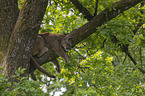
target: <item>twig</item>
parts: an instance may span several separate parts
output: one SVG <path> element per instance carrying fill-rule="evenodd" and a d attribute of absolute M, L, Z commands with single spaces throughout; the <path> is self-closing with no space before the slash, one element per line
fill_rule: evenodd
<path fill-rule="evenodd" d="M 127 57 L 127 55 L 125 55 L 125 57 L 122 63 L 123 65 Z"/>
<path fill-rule="evenodd" d="M 94 15 L 95 17 L 97 15 L 98 3 L 99 0 L 96 0 L 95 10 Z"/>
<path fill-rule="evenodd" d="M 139 51 L 140 55 L 140 59 L 141 67 L 142 69 L 142 48 L 140 47 Z"/>
<path fill-rule="evenodd" d="M 76 50 L 75 50 L 77 54 L 79 54 L 80 57 L 77 59 L 83 59 L 87 58 L 83 56 Z"/>
<path fill-rule="evenodd" d="M 89 11 L 77 0 L 70 0 L 75 6 L 84 16 L 84 18 L 86 18 L 89 22 L 93 17 Z"/>

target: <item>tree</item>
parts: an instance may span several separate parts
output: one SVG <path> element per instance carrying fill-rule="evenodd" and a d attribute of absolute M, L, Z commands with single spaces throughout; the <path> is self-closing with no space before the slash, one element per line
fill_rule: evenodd
<path fill-rule="evenodd" d="M 109 74 L 103 74 L 103 78 L 98 78 L 102 75 L 97 75 L 96 68 L 105 68 L 105 63 L 110 70 L 106 69 L 102 71 L 112 73 L 116 75 L 114 70 L 119 71 L 118 68 L 112 69 L 112 63 L 116 66 L 116 62 L 118 63 L 117 66 L 120 66 L 120 61 L 123 64 L 127 63 L 132 64 L 126 59 L 128 56 L 135 66 L 144 74 L 145 72 L 143 68 L 144 67 L 142 57 L 143 51 L 144 33 L 143 35 L 144 29 L 141 27 L 144 23 L 144 18 L 143 13 L 144 5 L 142 6 L 142 0 L 122 0 L 117 2 L 113 2 L 116 0 L 110 0 L 110 2 L 105 0 L 103 1 L 93 0 L 89 2 L 85 1 L 72 0 L 68 1 L 66 0 L 60 1 L 36 0 L 25 0 L 22 4 L 20 0 L 18 5 L 18 0 L 7 0 L 1 1 L 0 12 L 0 36 L 0 45 L 1 67 L 4 68 L 3 73 L 7 75 L 8 79 L 12 82 L 17 81 L 17 78 L 12 77 L 15 73 L 18 68 L 26 68 L 25 73 L 20 76 L 24 77 L 29 75 L 29 69 L 34 69 L 30 64 L 30 56 L 33 45 L 37 35 L 40 28 L 40 25 L 43 19 L 44 24 L 42 24 L 40 32 L 48 31 L 50 32 L 55 31 L 55 33 L 62 33 L 67 30 L 67 36 L 73 37 L 73 45 L 74 49 L 69 53 L 72 59 L 71 68 L 67 65 L 64 64 L 63 68 L 62 72 L 59 76 L 69 81 L 66 85 L 66 89 L 73 90 L 73 91 L 64 93 L 67 94 L 82 94 L 81 90 L 84 88 L 87 88 L 87 82 L 89 86 L 93 86 L 96 91 L 95 95 L 98 94 L 112 94 L 113 91 L 106 93 L 101 93 L 105 90 L 106 91 L 108 90 L 102 87 L 109 82 L 115 79 L 109 79 L 102 84 L 100 81 L 101 88 L 98 88 L 97 84 L 94 80 L 106 80 L 107 76 Z M 54 58 L 58 57 L 57 55 L 49 51 L 40 58 L 35 58 L 37 62 L 41 65 L 49 61 Z M 88 74 L 95 76 L 97 78 L 92 79 L 90 78 L 86 79 Z M 69 23 L 62 20 L 64 17 L 73 22 Z M 130 51 L 134 49 L 139 48 L 137 52 L 131 54 Z M 74 91 L 76 85 L 80 93 Z M 132 54 L 135 56 L 140 56 L 140 58 L 133 58 Z M 91 89 L 90 95 L 94 94 L 93 89 Z M 141 62 L 141 66 L 137 64 L 137 60 Z M 76 14 L 71 16 L 70 15 L 70 19 L 68 14 Z M 106 87 L 112 89 L 117 87 Z M 136 39 L 141 41 L 136 43 Z M 136 15 L 132 12 L 134 11 L 137 13 Z M 73 21 L 73 19 L 79 20 L 77 21 Z M 99 55 L 102 55 L 102 59 L 101 59 Z M 77 60 L 73 60 L 73 58 L 77 58 Z M 60 18 L 62 19 L 60 20 L 56 21 Z M 123 72 L 126 72 L 125 68 Z M 86 71 L 92 71 L 90 72 L 84 72 Z M 89 93 L 83 93 L 84 95 Z M 47 3 L 49 5 L 47 8 Z M 85 20 L 87 18 L 88 22 Z M 74 22 L 77 24 L 72 24 Z M 136 45 L 138 47 L 133 47 Z M 77 86 L 82 86 L 80 88 Z M 141 5 L 137 3 L 141 3 Z M 45 11 L 46 13 L 44 17 Z M 54 16 L 60 17 L 58 18 Z M 124 53 L 126 54 L 124 57 Z M 113 60 L 111 59 L 113 56 Z M 87 8 L 83 7 L 86 6 Z M 113 63 L 109 62 L 112 61 Z M 60 11 L 61 9 L 62 13 Z M 82 13 L 82 15 L 79 14 Z"/>

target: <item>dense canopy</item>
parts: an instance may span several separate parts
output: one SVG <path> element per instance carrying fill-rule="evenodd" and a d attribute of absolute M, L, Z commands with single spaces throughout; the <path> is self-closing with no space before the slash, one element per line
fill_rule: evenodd
<path fill-rule="evenodd" d="M 0 70 L 0 93 L 3 96 L 21 95 L 24 96 L 28 95 L 29 96 L 39 95 L 44 96 L 48 95 L 53 96 L 100 96 L 120 96 L 124 95 L 131 96 L 141 96 L 145 95 L 145 75 L 144 77 L 145 71 L 145 47 L 145 14 L 145 0 L 0 0 Z M 56 55 L 55 52 L 48 52 L 39 58 L 35 58 L 38 63 L 46 70 L 52 74 L 53 74 L 57 77 L 55 79 L 51 78 L 37 70 L 31 66 L 30 62 L 33 45 L 36 39 L 38 33 L 42 33 L 44 32 L 53 33 L 64 34 L 69 37 L 73 37 L 72 45 L 73 44 L 71 51 L 67 52 L 69 59 L 70 63 L 66 64 L 63 58 Z M 55 58 L 57 58 L 59 62 L 61 70 L 61 73 L 56 73 L 54 65 L 48 62 Z M 37 81 L 32 80 L 32 79 L 29 75 L 30 72 L 34 72 L 37 78 Z"/>

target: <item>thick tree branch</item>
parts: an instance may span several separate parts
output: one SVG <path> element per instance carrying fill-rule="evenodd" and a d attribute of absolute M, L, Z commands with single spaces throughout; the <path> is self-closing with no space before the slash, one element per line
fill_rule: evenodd
<path fill-rule="evenodd" d="M 114 18 L 120 14 L 124 11 L 134 6 L 138 3 L 142 1 L 144 0 L 122 0 L 116 4 L 115 3 L 111 11 L 110 12 L 108 8 L 107 8 L 98 15 L 96 16 L 92 19 L 90 19 L 92 20 L 81 27 L 74 31 L 69 34 L 70 37 L 74 37 L 73 44 L 74 45 L 78 43 L 89 36 L 93 33 L 96 32 L 96 27 L 100 26 L 106 22 L 112 20 L 110 19 Z"/>

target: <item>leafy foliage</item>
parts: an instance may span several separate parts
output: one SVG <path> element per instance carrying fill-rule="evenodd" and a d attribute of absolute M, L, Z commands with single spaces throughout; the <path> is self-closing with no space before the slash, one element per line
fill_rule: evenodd
<path fill-rule="evenodd" d="M 26 69 L 22 69 L 18 68 L 18 69 L 15 73 L 17 74 L 12 77 L 17 77 L 17 79 L 21 82 L 13 82 L 14 85 L 12 89 L 14 90 L 11 90 L 10 88 L 11 84 L 6 77 L 2 74 L 0 74 L 0 92 L 1 96 L 18 96 L 16 95 L 26 96 L 28 94 L 29 96 L 38 95 L 36 96 L 41 96 L 48 95 L 48 94 L 43 92 L 42 90 L 43 86 L 42 87 L 43 83 L 36 81 L 28 80 L 28 79 L 27 77 L 21 78 L 20 75 L 25 72 L 23 71 Z"/>
<path fill-rule="evenodd" d="M 27 78 L 19 78 L 20 73 L 24 70 L 18 69 L 17 75 L 20 81 L 19 83 L 15 83 L 15 88 L 11 91 L 8 90 L 11 85 L 5 77 L 4 75 L 0 74 L 0 93 L 2 96 L 9 95 L 20 95 L 25 96 L 26 94 L 33 95 L 48 95 L 49 93 L 54 96 L 57 92 L 61 92 L 62 96 L 69 96 L 67 95 L 76 96 L 119 96 L 123 95 L 132 96 L 141 96 L 145 95 L 144 91 L 145 89 L 145 76 L 135 67 L 138 66 L 141 68 L 145 69 L 145 62 L 144 58 L 145 50 L 145 25 L 137 26 L 141 20 L 143 23 L 145 20 L 145 15 L 141 12 L 145 12 L 145 6 L 141 6 L 141 4 L 139 4 L 134 7 L 124 12 L 117 17 L 113 19 L 105 24 L 97 28 L 96 33 L 87 38 L 78 44 L 71 50 L 67 53 L 70 57 L 70 64 L 65 64 L 64 60 L 60 57 L 58 58 L 61 68 L 61 74 L 55 73 L 53 65 L 49 63 L 44 66 L 43 67 L 53 74 L 57 75 L 56 79 L 49 78 L 37 71 L 35 73 L 37 76 L 38 80 L 36 81 L 27 80 Z M 41 27 L 40 33 L 45 32 L 58 33 L 63 34 L 67 34 L 85 24 L 87 21 L 79 11 L 74 6 L 69 0 L 49 0 L 49 5 L 47 8 Z M 107 7 L 111 9 L 113 2 L 119 1 L 117 0 L 99 0 L 98 7 L 98 14 L 103 11 Z M 94 14 L 95 8 L 95 4 L 96 0 L 79 0 L 82 4 L 84 6 L 89 10 L 91 14 Z M 128 45 L 128 50 L 131 55 L 138 65 L 134 65 L 134 64 L 123 50 L 121 45 Z M 46 93 L 42 92 L 42 86 L 44 84 Z M 112 40 L 114 36 L 118 39 L 114 42 Z M 20 7 L 23 0 L 20 0 L 19 8 Z M 134 30 L 138 28 L 135 32 Z"/>
<path fill-rule="evenodd" d="M 129 95 L 145 95 L 143 91 L 145 87 L 144 81 L 145 79 L 144 75 L 137 69 L 134 67 L 136 67 L 118 45 L 119 44 L 129 44 L 129 51 L 142 68 L 145 66 L 143 62 L 144 55 L 144 27 L 139 27 L 139 29 L 135 34 L 133 30 L 135 30 L 137 25 L 140 21 L 140 20 L 144 20 L 144 16 L 141 12 L 145 7 L 140 7 L 140 4 L 126 11 L 117 17 L 98 28 L 96 33 L 87 38 L 82 42 L 77 45 L 68 53 L 70 57 L 70 61 L 71 61 L 70 65 L 66 65 L 60 57 L 59 59 L 61 66 L 61 73 L 58 75 L 56 80 L 54 80 L 47 90 L 48 92 L 52 92 L 52 90 L 55 95 L 55 92 L 62 91 L 61 88 L 65 88 L 66 90 L 62 96 L 66 96 L 70 95 L 75 96 L 93 96 L 91 95 L 99 96 L 104 95 L 108 96 Z M 87 21 L 83 19 L 83 15 L 78 13 L 80 12 L 72 6 L 69 2 L 64 0 L 62 1 L 60 0 L 56 5 L 56 2 L 51 2 L 51 6 L 49 6 L 43 22 L 45 22 L 45 24 L 41 26 L 41 33 L 44 30 L 55 33 L 68 33 L 82 25 L 86 23 Z M 104 1 L 99 0 L 98 7 L 98 12 L 100 12 L 107 7 L 111 8 L 112 4 L 117 0 L 102 0 Z M 86 0 L 80 0 L 83 5 L 93 14 L 95 9 L 95 0 L 88 1 Z M 115 42 L 117 43 L 112 42 L 112 35 L 116 37 L 120 42 Z M 48 69 L 51 70 L 50 65 L 46 65 Z"/>

